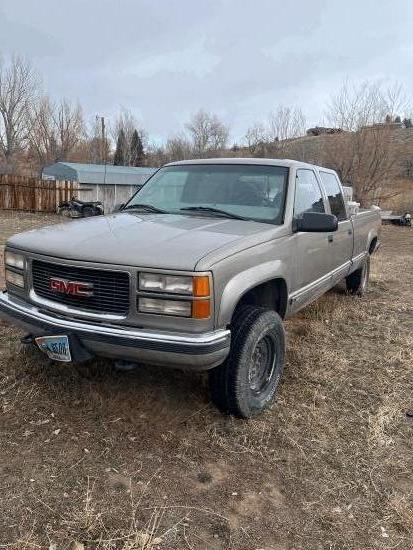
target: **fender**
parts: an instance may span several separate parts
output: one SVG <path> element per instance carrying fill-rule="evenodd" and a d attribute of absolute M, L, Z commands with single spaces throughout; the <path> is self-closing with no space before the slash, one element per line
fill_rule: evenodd
<path fill-rule="evenodd" d="M 372 228 L 369 232 L 368 234 L 366 246 L 366 250 L 369 251 L 370 245 L 372 243 L 373 239 L 378 238 L 378 233 L 376 229 L 374 228 Z"/>
<path fill-rule="evenodd" d="M 229 280 L 224 289 L 222 294 L 218 313 L 217 326 L 227 326 L 230 322 L 236 306 L 240 299 L 250 290 L 255 287 L 272 279 L 281 278 L 286 282 L 287 280 L 286 274 L 287 270 L 286 266 L 282 260 L 273 260 L 247 269 L 237 274 Z"/>
<path fill-rule="evenodd" d="M 352 258 L 352 262 L 351 267 L 349 273 L 351 273 L 355 271 L 361 267 L 365 259 L 369 254 L 370 245 L 374 239 L 378 239 L 378 232 L 377 228 L 373 227 L 368 232 L 364 245 L 363 251 Z M 354 250 L 353 253 L 354 255 Z"/>

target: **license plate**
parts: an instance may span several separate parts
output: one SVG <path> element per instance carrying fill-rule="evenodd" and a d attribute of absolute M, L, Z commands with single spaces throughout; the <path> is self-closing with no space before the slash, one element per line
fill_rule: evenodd
<path fill-rule="evenodd" d="M 71 362 L 71 355 L 70 350 L 69 339 L 67 335 L 57 335 L 55 336 L 47 336 L 39 337 L 35 338 L 36 343 L 41 351 L 45 352 L 50 359 L 58 361 L 67 362 Z"/>

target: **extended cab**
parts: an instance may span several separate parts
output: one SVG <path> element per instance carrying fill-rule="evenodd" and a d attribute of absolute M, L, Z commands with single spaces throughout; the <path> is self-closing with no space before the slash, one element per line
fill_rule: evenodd
<path fill-rule="evenodd" d="M 243 158 L 184 161 L 165 165 L 117 213 L 62 224 L 16 235 L 8 240 L 5 251 L 6 291 L 0 295 L 0 315 L 25 329 L 28 334 L 26 340 L 35 343 L 53 359 L 64 361 L 80 361 L 97 355 L 166 366 L 209 371 L 212 398 L 221 410 L 243 417 L 250 417 L 265 408 L 274 396 L 283 370 L 285 341 L 282 319 L 293 314 L 345 279 L 349 293 L 359 295 L 365 291 L 369 275 L 370 256 L 378 246 L 379 213 L 372 209 L 349 216 L 338 176 L 333 170 L 289 160 Z"/>

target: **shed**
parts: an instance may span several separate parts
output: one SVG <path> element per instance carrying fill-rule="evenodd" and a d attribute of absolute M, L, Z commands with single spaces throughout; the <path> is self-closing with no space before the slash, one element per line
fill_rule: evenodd
<path fill-rule="evenodd" d="M 78 182 L 77 198 L 86 201 L 102 201 L 106 212 L 111 212 L 114 208 L 116 204 L 126 202 L 140 186 L 142 186 L 147 180 L 157 169 L 155 168 L 121 166 L 64 162 L 58 162 L 44 168 L 42 172 L 42 179 L 49 180 L 62 180 Z"/>

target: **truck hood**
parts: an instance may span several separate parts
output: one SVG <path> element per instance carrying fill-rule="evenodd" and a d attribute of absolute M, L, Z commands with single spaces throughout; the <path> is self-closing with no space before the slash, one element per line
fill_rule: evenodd
<path fill-rule="evenodd" d="M 257 222 L 187 215 L 155 214 L 144 214 L 133 212 L 125 212 L 104 216 L 99 216 L 60 224 L 18 234 L 9 239 L 8 246 L 30 252 L 60 258 L 101 263 L 182 270 L 193 270 L 199 260 L 214 251 L 227 247 L 231 250 L 236 242 L 241 249 L 243 240 L 248 247 L 247 240 L 258 233 L 270 233 L 274 226 Z"/>

